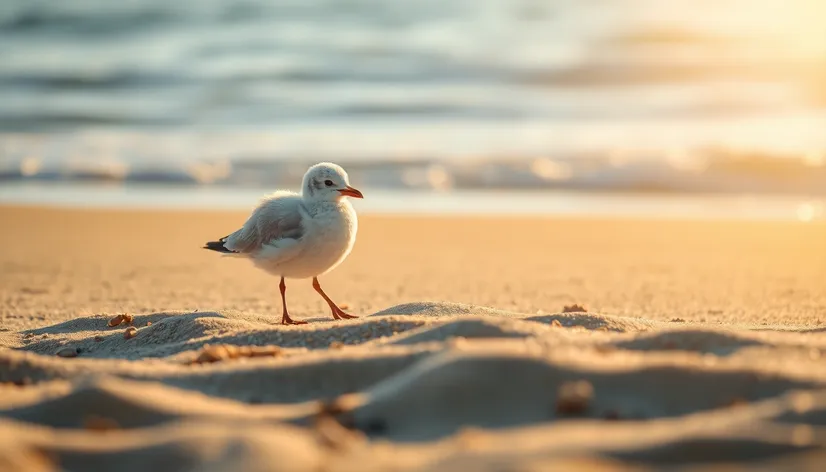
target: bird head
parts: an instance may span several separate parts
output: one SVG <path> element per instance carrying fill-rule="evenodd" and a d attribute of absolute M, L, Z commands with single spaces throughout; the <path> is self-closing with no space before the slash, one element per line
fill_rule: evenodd
<path fill-rule="evenodd" d="M 305 199 L 320 201 L 338 201 L 344 197 L 363 198 L 362 193 L 349 185 L 349 177 L 342 167 L 332 163 L 319 163 L 309 168 L 303 177 L 302 194 Z"/>

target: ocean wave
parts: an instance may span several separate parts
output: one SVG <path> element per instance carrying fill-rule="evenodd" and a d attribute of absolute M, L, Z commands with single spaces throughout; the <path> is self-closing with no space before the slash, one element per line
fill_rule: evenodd
<path fill-rule="evenodd" d="M 772 10 L 768 1 L 724 0 L 700 4 L 686 0 L 598 0 L 584 3 L 564 0 L 469 0 L 392 3 L 377 1 L 270 2 L 263 0 L 178 2 L 154 0 L 127 3 L 102 0 L 43 2 L 7 0 L 0 12 L 0 178 L 6 181 L 91 181 L 270 187 L 292 185 L 308 164 L 328 159 L 346 164 L 354 179 L 379 188 L 428 189 L 573 189 L 599 191 L 796 193 L 826 194 L 822 152 L 826 147 L 826 99 L 819 23 L 803 21 L 809 0 L 792 0 L 787 8 Z"/>
<path fill-rule="evenodd" d="M 290 187 L 301 178 L 307 166 L 322 160 L 333 160 L 346 166 L 353 181 L 373 188 L 392 189 L 471 190 L 560 190 L 660 192 L 669 193 L 729 193 L 826 195 L 826 152 L 799 154 L 757 152 L 725 148 L 706 148 L 692 151 L 644 150 L 569 152 L 554 158 L 538 153 L 481 155 L 472 157 L 406 154 L 388 158 L 350 155 L 343 149 L 309 148 L 297 158 L 267 153 L 268 143 L 259 143 L 262 149 L 233 154 L 227 151 L 233 144 L 216 140 L 212 156 L 187 157 L 193 150 L 209 148 L 209 142 L 157 141 L 154 146 L 135 138 L 110 141 L 90 138 L 84 147 L 69 139 L 48 145 L 35 139 L 19 137 L 0 141 L 0 179 L 8 181 L 95 181 L 257 187 Z"/>

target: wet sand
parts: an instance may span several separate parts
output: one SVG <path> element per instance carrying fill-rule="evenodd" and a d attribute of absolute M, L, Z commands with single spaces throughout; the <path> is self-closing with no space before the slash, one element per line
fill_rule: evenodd
<path fill-rule="evenodd" d="M 335 323 L 307 281 L 288 281 L 288 298 L 293 316 L 311 321 L 309 325 L 282 327 L 277 281 L 240 260 L 221 257 L 199 248 L 204 241 L 225 235 L 244 220 L 244 213 L 81 211 L 5 207 L 0 210 L 2 254 L 0 264 L 0 392 L 0 469 L 51 470 L 142 470 L 160 463 L 172 470 L 500 470 L 501 464 L 518 464 L 525 469 L 657 470 L 676 463 L 699 467 L 705 463 L 761 464 L 769 470 L 815 470 L 824 457 L 826 396 L 826 224 L 490 218 L 362 217 L 355 251 L 341 267 L 321 279 L 327 293 L 361 319 Z M 134 333 L 126 336 L 127 324 L 109 328 L 108 320 L 123 312 L 131 314 Z"/>

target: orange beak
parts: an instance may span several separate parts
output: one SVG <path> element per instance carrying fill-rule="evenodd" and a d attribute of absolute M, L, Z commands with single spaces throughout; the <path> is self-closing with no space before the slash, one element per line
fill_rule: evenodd
<path fill-rule="evenodd" d="M 357 198 L 363 198 L 363 194 L 358 190 L 352 187 L 348 186 L 347 185 L 344 189 L 340 189 L 338 190 L 342 195 Z"/>

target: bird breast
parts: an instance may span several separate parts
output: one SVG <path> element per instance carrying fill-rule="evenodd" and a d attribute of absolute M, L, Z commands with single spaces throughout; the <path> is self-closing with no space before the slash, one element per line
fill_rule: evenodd
<path fill-rule="evenodd" d="M 305 220 L 305 235 L 303 239 L 308 239 L 307 243 L 308 252 L 301 256 L 310 259 L 314 259 L 318 266 L 328 266 L 332 268 L 343 260 L 350 252 L 355 241 L 357 230 L 357 218 L 355 212 L 347 202 L 342 202 L 333 209 L 315 214 L 309 220 Z"/>

